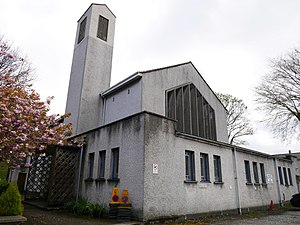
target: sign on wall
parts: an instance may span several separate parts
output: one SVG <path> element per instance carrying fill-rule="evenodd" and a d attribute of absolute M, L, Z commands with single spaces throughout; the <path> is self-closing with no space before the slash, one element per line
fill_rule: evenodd
<path fill-rule="evenodd" d="M 153 174 L 158 174 L 158 164 L 153 164 Z"/>
<path fill-rule="evenodd" d="M 266 175 L 267 179 L 267 184 L 269 184 L 273 183 L 273 179 L 272 174 L 268 174 Z"/>

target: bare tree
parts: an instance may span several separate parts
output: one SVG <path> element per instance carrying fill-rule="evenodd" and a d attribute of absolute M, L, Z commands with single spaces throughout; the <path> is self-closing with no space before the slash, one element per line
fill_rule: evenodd
<path fill-rule="evenodd" d="M 253 128 L 251 127 L 250 120 L 246 117 L 247 111 L 247 107 L 244 103 L 243 100 L 236 98 L 229 94 L 225 94 L 217 93 L 217 95 L 220 100 L 227 110 L 227 121 L 228 135 L 229 143 L 239 145 L 244 144 L 247 142 L 239 139 L 240 137 L 253 134 Z"/>
<path fill-rule="evenodd" d="M 18 83 L 26 86 L 27 85 L 34 79 L 34 70 L 32 67 L 30 62 L 23 56 L 21 56 L 20 52 L 17 48 L 13 48 L 11 43 L 6 40 L 5 40 L 4 36 L 0 35 L 0 74 L 8 74 L 13 77 L 17 77 L 18 79 Z"/>
<path fill-rule="evenodd" d="M 294 137 L 300 138 L 299 126 L 300 118 L 300 52 L 298 49 L 294 49 L 283 56 L 272 60 L 271 61 L 271 70 L 268 74 L 264 76 L 262 81 L 255 89 L 256 94 L 257 96 L 256 101 L 259 105 L 258 110 L 262 111 L 265 115 L 265 119 L 263 121 L 271 128 L 274 135 L 285 141 L 290 140 Z"/>

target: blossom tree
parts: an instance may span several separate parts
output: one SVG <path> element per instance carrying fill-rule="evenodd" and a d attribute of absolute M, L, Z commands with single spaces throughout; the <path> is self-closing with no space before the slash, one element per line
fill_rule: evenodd
<path fill-rule="evenodd" d="M 61 119 L 68 117 L 68 114 L 61 116 L 57 115 L 48 115 L 50 103 L 53 97 L 48 97 L 45 102 L 41 100 L 39 94 L 35 91 L 32 88 L 28 81 L 24 82 L 23 77 L 18 75 L 14 69 L 0 67 L 0 161 L 6 161 L 12 167 L 16 167 L 19 162 L 24 160 L 26 156 L 42 153 L 46 146 L 50 144 L 62 145 L 66 143 L 66 137 L 71 135 L 71 124 L 60 123 Z M 3 66 L 2 61 L 11 58 L 16 63 L 20 62 L 14 55 L 0 48 L 0 65 Z"/>

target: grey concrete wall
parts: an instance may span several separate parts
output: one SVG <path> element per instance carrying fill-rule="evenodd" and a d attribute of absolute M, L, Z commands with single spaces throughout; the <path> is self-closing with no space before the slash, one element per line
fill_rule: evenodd
<path fill-rule="evenodd" d="M 77 33 L 75 41 L 74 52 L 70 78 L 68 95 L 66 107 L 66 113 L 72 113 L 71 117 L 65 121 L 73 123 L 73 134 L 77 134 L 97 127 L 101 124 L 102 108 L 102 100 L 99 95 L 103 91 L 109 88 L 110 82 L 112 59 L 114 37 L 115 17 L 105 5 L 92 4 L 78 22 Z M 108 37 L 106 42 L 97 37 L 98 21 L 100 14 L 109 20 Z M 85 36 L 83 40 L 79 43 L 77 43 L 78 39 L 80 23 L 87 17 Z"/>
<path fill-rule="evenodd" d="M 147 114 L 145 122 L 145 185 L 144 218 L 146 220 L 161 217 L 201 213 L 221 210 L 236 209 L 236 200 L 233 171 L 232 156 L 230 150 L 219 147 L 183 138 L 176 137 L 174 134 L 174 122 L 170 120 Z M 195 157 L 195 165 L 196 179 L 199 183 L 185 183 L 185 150 L 189 150 L 194 151 Z M 200 182 L 200 152 L 209 154 L 209 165 L 211 183 L 204 183 Z M 217 155 L 221 156 L 222 172 L 224 184 L 213 184 L 214 174 L 213 155 Z M 153 164 L 158 164 L 158 174 L 153 174 L 152 168 Z"/>
<path fill-rule="evenodd" d="M 203 96 L 213 108 L 215 111 L 216 120 L 217 138 L 218 141 L 224 142 L 228 143 L 227 131 L 226 118 L 226 112 L 223 106 L 219 101 L 203 79 L 194 68 L 191 63 L 179 66 L 167 68 L 162 70 L 155 70 L 155 71 L 143 74 L 143 83 L 142 88 L 143 92 L 142 101 L 142 110 L 153 112 L 164 116 L 166 115 L 165 108 L 166 110 L 165 101 L 166 103 L 165 94 L 166 90 L 188 83 L 193 83 Z"/>
<path fill-rule="evenodd" d="M 87 147 L 84 159 L 84 164 L 83 179 L 87 178 L 88 174 L 87 168 L 88 162 L 88 154 L 93 152 L 95 153 L 94 168 L 94 179 L 98 178 L 98 173 L 99 151 L 106 150 L 105 178 L 106 182 L 96 182 L 95 180 L 91 182 L 82 181 L 81 186 L 81 195 L 92 202 L 98 202 L 106 204 L 110 202 L 112 189 L 116 184 L 116 182 L 109 182 L 107 179 L 111 178 L 111 149 L 114 148 L 119 147 L 119 175 L 120 181 L 118 185 L 120 197 L 123 189 L 127 189 L 129 192 L 129 199 L 133 206 L 133 216 L 135 217 L 142 218 L 144 191 L 144 128 L 144 116 L 141 114 L 134 117 L 123 120 L 101 128 L 88 134 L 87 137 Z"/>
<path fill-rule="evenodd" d="M 239 185 L 240 194 L 241 208 L 246 208 L 260 206 L 265 206 L 269 204 L 272 199 L 274 204 L 279 203 L 277 187 L 276 180 L 276 175 L 274 169 L 274 163 L 272 158 L 268 158 L 261 156 L 237 151 L 236 155 L 237 165 L 237 170 L 238 174 L 237 174 Z M 250 165 L 250 172 L 251 176 L 252 184 L 246 184 L 246 174 L 245 169 L 244 160 L 248 160 Z M 262 185 L 260 167 L 259 163 L 263 163 L 265 168 L 265 173 L 267 181 L 267 185 Z M 253 162 L 257 162 L 258 170 L 259 181 L 259 185 L 254 183 Z M 269 176 L 272 180 L 268 179 Z"/>
<path fill-rule="evenodd" d="M 145 161 L 144 196 L 144 220 L 182 215 L 195 214 L 217 211 L 232 210 L 240 208 L 246 210 L 251 207 L 268 206 L 272 199 L 275 204 L 280 202 L 273 156 L 245 149 L 236 151 L 236 160 L 238 189 L 235 181 L 234 166 L 234 159 L 232 150 L 232 146 L 220 143 L 206 142 L 200 139 L 184 135 L 176 136 L 174 133 L 174 121 L 156 115 L 146 114 L 145 125 Z M 196 183 L 185 183 L 185 150 L 193 151 L 195 156 L 195 163 Z M 208 154 L 209 160 L 210 182 L 206 183 L 200 182 L 200 152 Z M 244 160 L 249 160 L 252 181 L 254 184 L 254 179 L 252 162 L 257 162 L 258 168 L 259 184 L 255 184 L 247 185 Z M 221 156 L 222 178 L 223 184 L 217 184 L 213 183 L 214 173 L 213 155 Z M 293 185 L 288 187 L 281 185 L 280 190 L 280 195 L 285 194 L 285 200 L 289 200 L 293 194 L 297 192 L 297 186 L 295 182 L 295 175 L 292 171 Z M 293 163 L 287 160 L 277 159 L 277 164 L 295 171 L 296 161 Z M 259 163 L 264 163 L 267 185 L 262 185 Z M 158 174 L 153 174 L 153 164 L 158 164 Z M 240 200 L 240 206 L 238 203 L 238 195 Z"/>
<path fill-rule="evenodd" d="M 141 112 L 141 95 L 142 97 L 141 90 L 141 80 L 131 84 L 120 90 L 110 95 L 105 98 L 105 113 L 104 117 L 105 124 L 112 122 L 136 113 Z"/>
<path fill-rule="evenodd" d="M 295 172 L 297 167 L 298 167 L 297 163 L 297 159 L 294 158 L 294 162 L 292 163 L 288 161 L 290 160 L 286 160 L 278 158 L 279 159 L 276 159 L 277 170 L 279 165 L 280 166 L 282 170 L 282 174 L 284 183 L 284 185 L 279 184 L 280 194 L 282 202 L 283 201 L 288 201 L 293 197 L 291 196 L 297 193 L 298 193 L 298 189 L 296 181 Z M 293 185 L 285 185 L 283 170 L 283 167 L 288 168 L 290 168 L 292 175 L 292 181 Z M 279 181 L 279 176 L 278 179 Z M 289 176 L 288 179 L 289 181 Z"/>

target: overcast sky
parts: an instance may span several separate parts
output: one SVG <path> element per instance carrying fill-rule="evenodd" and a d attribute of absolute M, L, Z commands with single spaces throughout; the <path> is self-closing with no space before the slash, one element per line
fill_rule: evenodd
<path fill-rule="evenodd" d="M 300 46 L 300 0 L 294 0 L 125 0 L 104 0 L 95 3 L 105 3 L 117 17 L 112 68 L 112 85 L 137 71 L 151 69 L 191 61 L 214 91 L 231 94 L 244 100 L 248 106 L 255 131 L 255 135 L 248 139 L 248 148 L 268 153 L 277 153 L 291 151 L 300 151 L 300 147 L 296 141 L 286 144 L 274 138 L 267 128 L 258 123 L 260 115 L 254 111 L 255 106 L 253 89 L 258 83 L 262 76 L 268 72 L 269 60 L 284 54 L 291 49 Z M 44 100 L 48 96 L 56 96 L 51 108 L 53 113 L 64 113 L 70 73 L 77 21 L 92 2 L 87 0 L 1 0 L 0 27 L 0 33 L 26 54 L 36 69 L 37 78 L 33 84 Z"/>

